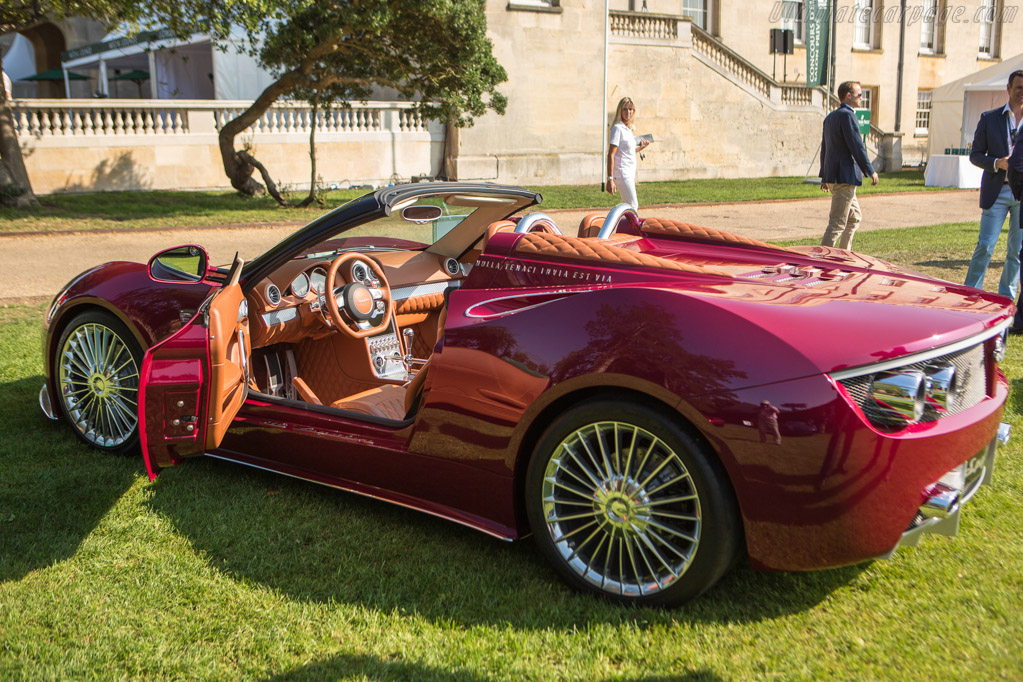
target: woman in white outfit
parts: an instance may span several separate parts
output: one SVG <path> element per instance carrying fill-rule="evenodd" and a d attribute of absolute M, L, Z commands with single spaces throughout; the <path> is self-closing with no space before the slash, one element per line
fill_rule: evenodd
<path fill-rule="evenodd" d="M 648 143 L 646 139 L 637 145 L 633 128 L 635 117 L 635 107 L 630 97 L 623 97 L 618 104 L 610 135 L 610 141 L 607 156 L 607 192 L 613 194 L 620 191 L 622 201 L 631 205 L 634 210 L 638 211 L 638 201 L 635 187 L 636 161 L 636 152 L 646 147 Z"/>

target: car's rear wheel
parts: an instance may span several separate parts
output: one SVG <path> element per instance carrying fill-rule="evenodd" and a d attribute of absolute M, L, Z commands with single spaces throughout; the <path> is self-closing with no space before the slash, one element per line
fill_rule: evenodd
<path fill-rule="evenodd" d="M 54 374 L 64 417 L 83 441 L 104 451 L 119 453 L 135 450 L 138 444 L 138 389 L 142 350 L 125 325 L 112 315 L 101 311 L 89 311 L 76 316 L 66 327 L 59 340 L 54 365 Z"/>
<path fill-rule="evenodd" d="M 527 515 L 542 552 L 569 584 L 619 602 L 633 604 L 674 605 L 696 597 L 718 581 L 733 563 L 740 546 L 740 521 L 733 494 L 721 465 L 666 413 L 629 403 L 597 401 L 579 405 L 555 421 L 544 433 L 535 450 L 527 472 L 526 493 Z"/>

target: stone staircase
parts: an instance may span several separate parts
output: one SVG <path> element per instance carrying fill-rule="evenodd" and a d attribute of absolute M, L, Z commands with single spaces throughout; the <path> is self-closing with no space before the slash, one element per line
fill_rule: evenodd
<path fill-rule="evenodd" d="M 691 48 L 693 57 L 775 111 L 821 111 L 823 115 L 840 105 L 839 101 L 824 88 L 780 83 L 706 31 L 693 24 L 687 17 L 647 13 L 612 10 L 609 17 L 611 37 L 617 42 L 644 44 L 662 44 Z M 865 137 L 865 144 L 875 157 L 875 165 L 881 168 L 901 168 L 901 134 L 887 133 L 871 123 L 869 132 Z"/>

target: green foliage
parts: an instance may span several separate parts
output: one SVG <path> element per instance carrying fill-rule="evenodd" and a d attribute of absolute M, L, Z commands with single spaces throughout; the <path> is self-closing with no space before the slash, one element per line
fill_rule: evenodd
<path fill-rule="evenodd" d="M 346 103 L 369 98 L 375 86 L 391 87 L 406 99 L 418 102 L 424 116 L 470 126 L 474 117 L 483 115 L 489 107 L 502 114 L 507 100 L 495 89 L 507 76 L 492 54 L 492 45 L 487 36 L 484 0 L 336 0 L 332 2 L 295 2 L 282 4 L 283 21 L 275 17 L 261 23 L 263 39 L 258 55 L 261 63 L 280 78 L 294 77 L 289 89 L 293 96 L 311 99 L 314 91 L 323 102 Z"/>

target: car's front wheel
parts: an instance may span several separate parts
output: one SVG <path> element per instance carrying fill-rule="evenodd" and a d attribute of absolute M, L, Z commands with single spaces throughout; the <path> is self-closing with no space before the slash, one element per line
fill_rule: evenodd
<path fill-rule="evenodd" d="M 120 453 L 134 450 L 138 444 L 138 410 L 139 370 L 143 353 L 132 334 L 115 316 L 102 311 L 88 311 L 77 316 L 66 326 L 59 340 L 54 365 L 54 372 L 63 414 L 78 436 L 88 444 L 108 452 Z"/>
<path fill-rule="evenodd" d="M 694 598 L 713 585 L 728 570 L 740 549 L 740 521 L 733 494 L 721 465 L 668 414 L 630 403 L 598 401 L 578 405 L 555 421 L 541 437 L 527 470 L 526 493 L 527 515 L 542 552 L 569 584 L 619 602 L 632 604 L 675 605 Z"/>

